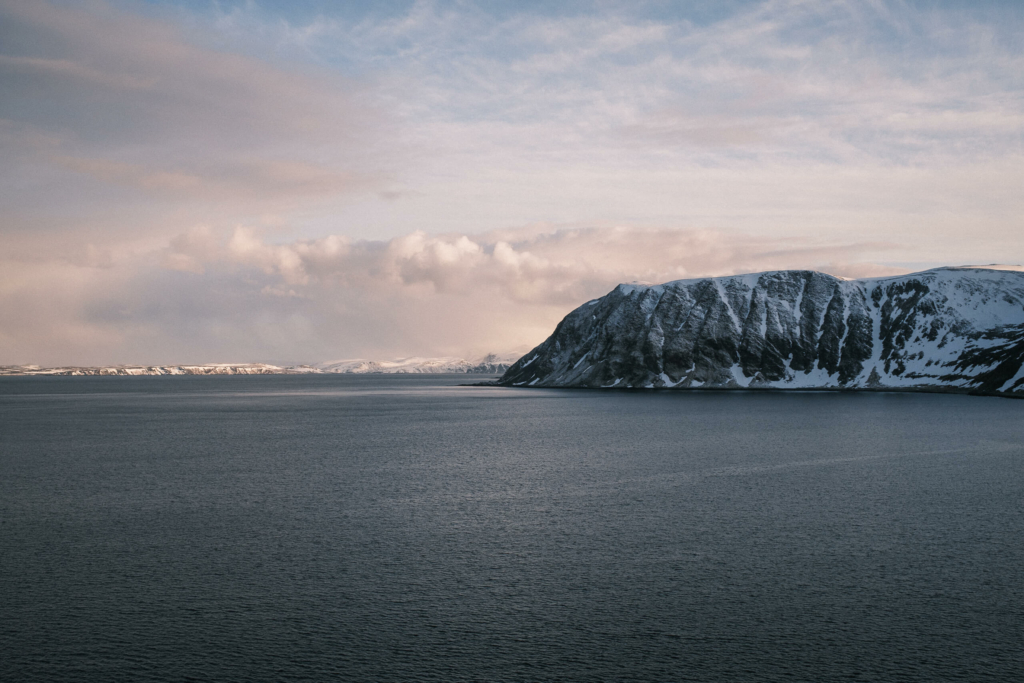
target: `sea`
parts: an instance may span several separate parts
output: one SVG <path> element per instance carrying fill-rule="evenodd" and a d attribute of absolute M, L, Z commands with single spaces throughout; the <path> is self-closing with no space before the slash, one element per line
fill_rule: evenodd
<path fill-rule="evenodd" d="M 468 375 L 282 375 L 151 377 L 0 377 L 0 681 L 36 681 L 1024 681 L 1024 401 L 975 396 L 883 393 L 556 390 L 466 386 Z"/>

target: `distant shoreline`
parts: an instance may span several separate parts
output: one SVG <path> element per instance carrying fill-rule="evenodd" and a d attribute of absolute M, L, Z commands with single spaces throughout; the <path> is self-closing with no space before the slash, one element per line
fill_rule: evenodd
<path fill-rule="evenodd" d="M 490 355 L 478 361 L 471 361 L 460 358 L 428 358 L 416 357 L 390 361 L 351 360 L 312 364 L 278 365 L 267 363 L 155 364 L 125 364 L 102 366 L 61 366 L 43 367 L 35 365 L 0 365 L 0 376 L 120 376 L 251 375 L 352 374 L 503 374 L 514 361 Z"/>
<path fill-rule="evenodd" d="M 12 372 L 0 367 L 0 378 L 7 377 L 170 377 L 203 377 L 214 376 L 218 377 L 235 376 L 311 376 L 363 376 L 367 375 L 380 376 L 413 376 L 447 375 L 460 376 L 468 375 L 483 376 L 500 376 L 502 372 L 491 372 L 470 370 L 462 371 L 376 371 L 357 372 L 345 371 L 340 372 L 330 371 L 311 371 L 283 369 L 277 371 L 227 372 L 113 372 L 91 371 L 44 371 Z"/>

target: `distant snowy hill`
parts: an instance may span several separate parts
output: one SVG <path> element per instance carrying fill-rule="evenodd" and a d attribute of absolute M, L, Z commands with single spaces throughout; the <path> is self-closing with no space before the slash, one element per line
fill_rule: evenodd
<path fill-rule="evenodd" d="M 518 356 L 508 356 L 502 357 L 494 354 L 490 354 L 481 359 L 474 361 L 451 357 L 443 358 L 425 358 L 415 357 L 391 361 L 349 360 L 327 362 L 314 366 L 317 371 L 328 373 L 379 374 L 463 373 L 500 374 L 506 371 Z"/>
<path fill-rule="evenodd" d="M 0 375 L 55 375 L 68 376 L 91 375 L 115 376 L 150 375 L 224 375 L 279 374 L 293 371 L 291 369 L 265 364 L 256 363 L 252 364 L 167 365 L 157 366 L 130 365 L 82 367 L 72 366 L 43 368 L 36 366 L 0 366 Z"/>
<path fill-rule="evenodd" d="M 327 362 L 314 365 L 281 366 L 258 363 L 242 364 L 178 365 L 127 365 L 92 367 L 79 367 L 73 366 L 44 368 L 36 366 L 0 366 L 0 375 L 210 375 L 344 373 L 359 374 L 382 373 L 461 373 L 500 374 L 506 371 L 518 356 L 501 356 L 490 354 L 481 359 L 473 361 L 458 358 L 411 358 L 389 361 L 353 360 Z"/>
<path fill-rule="evenodd" d="M 898 277 L 846 280 L 814 271 L 779 271 L 720 278 L 684 280 L 658 285 L 621 285 L 602 298 L 586 303 L 565 317 L 546 341 L 515 363 L 498 382 L 509 386 L 652 388 L 885 388 L 943 390 L 1024 396 L 1024 273 L 1019 266 L 969 266 L 931 270 Z"/>

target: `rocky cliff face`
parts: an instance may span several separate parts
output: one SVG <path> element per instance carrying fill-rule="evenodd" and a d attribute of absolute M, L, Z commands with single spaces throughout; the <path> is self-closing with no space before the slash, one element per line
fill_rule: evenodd
<path fill-rule="evenodd" d="M 967 267 L 938 269 L 892 278 L 845 280 L 814 271 L 780 271 L 721 278 L 676 281 L 656 286 L 624 285 L 568 314 L 548 339 L 509 368 L 499 382 L 509 386 L 652 388 L 916 388 L 1024 395 L 1024 272 Z"/>

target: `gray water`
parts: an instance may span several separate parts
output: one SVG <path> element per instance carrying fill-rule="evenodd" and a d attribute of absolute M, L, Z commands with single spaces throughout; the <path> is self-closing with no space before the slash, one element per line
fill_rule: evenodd
<path fill-rule="evenodd" d="M 267 377 L 0 378 L 0 679 L 7 681 L 847 681 L 1022 680 L 1024 671 L 1024 401 L 947 395 L 791 393 L 627 393 L 458 387 L 464 376 L 271 376 Z"/>

